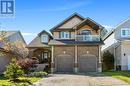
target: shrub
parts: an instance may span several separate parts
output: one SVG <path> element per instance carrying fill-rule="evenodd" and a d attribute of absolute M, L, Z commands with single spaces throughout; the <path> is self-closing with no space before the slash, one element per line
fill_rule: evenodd
<path fill-rule="evenodd" d="M 32 72 L 30 75 L 30 76 L 39 77 L 47 76 L 49 74 L 46 72 L 39 71 L 41 72 Z"/>
<path fill-rule="evenodd" d="M 38 61 L 33 59 L 25 58 L 27 59 L 19 59 L 17 62 L 17 63 L 24 71 L 24 72 L 28 74 L 29 70 L 33 67 L 35 67 L 35 64 L 39 62 Z"/>
<path fill-rule="evenodd" d="M 108 51 L 107 51 L 103 53 L 103 71 L 111 70 L 114 69 L 114 58 L 113 54 L 112 54 Z"/>
<path fill-rule="evenodd" d="M 23 71 L 22 71 L 20 66 L 15 63 L 10 63 L 7 67 L 6 71 L 4 73 L 6 78 L 10 79 L 12 81 L 18 80 L 16 79 L 23 74 Z"/>

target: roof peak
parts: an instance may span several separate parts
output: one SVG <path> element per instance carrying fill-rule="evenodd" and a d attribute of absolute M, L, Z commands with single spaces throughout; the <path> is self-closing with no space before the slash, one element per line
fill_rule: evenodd
<path fill-rule="evenodd" d="M 76 12 L 72 14 L 68 17 L 62 21 L 62 22 L 55 26 L 51 29 L 50 30 L 51 32 L 55 29 L 60 26 L 64 23 L 68 21 L 72 18 L 76 16 L 83 20 L 86 19 L 84 17 L 79 14 L 79 13 Z"/>

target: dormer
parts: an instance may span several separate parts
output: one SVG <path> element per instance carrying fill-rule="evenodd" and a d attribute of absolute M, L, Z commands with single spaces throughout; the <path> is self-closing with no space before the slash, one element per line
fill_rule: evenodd
<path fill-rule="evenodd" d="M 40 38 L 40 42 L 43 43 L 48 43 L 51 38 L 52 40 L 52 37 L 47 31 L 43 30 L 43 31 L 38 34 L 38 35 Z"/>

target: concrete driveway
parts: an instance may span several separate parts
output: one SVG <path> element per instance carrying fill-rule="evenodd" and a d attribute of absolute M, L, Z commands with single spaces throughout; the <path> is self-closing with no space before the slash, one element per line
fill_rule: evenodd
<path fill-rule="evenodd" d="M 33 84 L 32 86 L 130 86 L 130 85 L 127 85 L 129 84 L 125 82 L 111 77 L 105 76 L 104 76 L 100 74 L 92 73 L 94 74 L 76 74 L 78 75 L 70 74 L 55 74 L 49 77 L 45 78 L 44 78 L 41 80 Z"/>

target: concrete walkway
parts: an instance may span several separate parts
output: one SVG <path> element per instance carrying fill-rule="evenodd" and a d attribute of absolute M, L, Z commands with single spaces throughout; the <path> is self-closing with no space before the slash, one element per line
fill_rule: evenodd
<path fill-rule="evenodd" d="M 80 74 L 76 75 L 72 74 L 55 74 L 49 77 L 45 78 L 44 78 L 41 80 L 33 84 L 32 86 L 130 86 L 129 84 L 123 81 L 110 77 L 101 75 L 102 74 L 86 74 L 88 75 L 84 74 Z"/>

